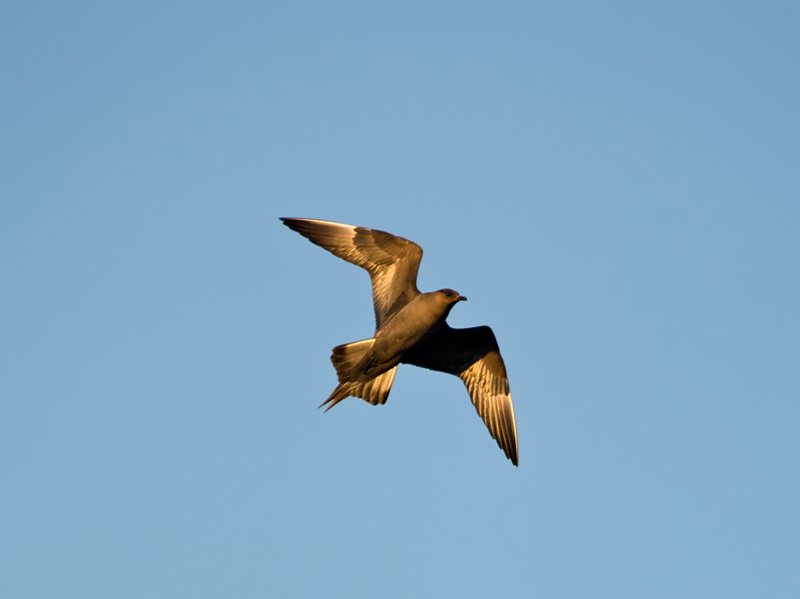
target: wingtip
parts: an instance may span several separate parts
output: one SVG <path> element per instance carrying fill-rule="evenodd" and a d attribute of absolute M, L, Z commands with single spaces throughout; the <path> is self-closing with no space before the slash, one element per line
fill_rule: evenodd
<path fill-rule="evenodd" d="M 300 229 L 305 221 L 310 220 L 308 219 L 293 217 L 278 217 L 282 224 L 294 231 L 301 232 Z"/>

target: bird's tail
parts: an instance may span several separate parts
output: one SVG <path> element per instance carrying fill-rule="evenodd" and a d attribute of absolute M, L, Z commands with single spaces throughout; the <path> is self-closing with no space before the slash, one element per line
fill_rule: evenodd
<path fill-rule="evenodd" d="M 361 398 L 374 405 L 382 404 L 386 401 L 396 373 L 396 366 L 372 379 L 365 381 L 352 381 L 353 371 L 361 362 L 376 340 L 372 338 L 335 347 L 331 356 L 331 360 L 337 372 L 339 384 L 331 395 L 320 407 L 330 403 L 326 411 L 348 396 L 353 396 Z"/>

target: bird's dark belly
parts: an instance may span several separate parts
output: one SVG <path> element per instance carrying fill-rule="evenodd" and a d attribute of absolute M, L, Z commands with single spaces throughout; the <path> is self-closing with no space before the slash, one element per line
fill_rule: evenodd
<path fill-rule="evenodd" d="M 374 346 L 362 365 L 361 372 L 371 378 L 388 370 L 398 364 L 406 352 L 429 337 L 441 323 L 440 321 L 418 323 L 423 326 L 408 327 L 406 323 L 401 322 L 397 323 L 393 321 L 376 334 Z"/>

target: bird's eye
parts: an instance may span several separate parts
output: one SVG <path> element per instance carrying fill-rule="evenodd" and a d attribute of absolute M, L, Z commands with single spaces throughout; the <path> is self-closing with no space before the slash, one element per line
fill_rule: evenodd
<path fill-rule="evenodd" d="M 453 294 L 449 291 L 446 291 L 445 293 L 447 297 L 451 297 L 452 295 Z"/>

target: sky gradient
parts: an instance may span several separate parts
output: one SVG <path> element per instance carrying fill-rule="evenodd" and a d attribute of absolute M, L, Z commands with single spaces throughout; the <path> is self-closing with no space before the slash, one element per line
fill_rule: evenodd
<path fill-rule="evenodd" d="M 0 431 L 0 594 L 4 597 L 476 597 L 513 595 L 555 598 L 796 597 L 800 595 L 800 436 L 798 232 L 800 228 L 800 7 L 789 2 L 431 3 L 208 2 L 65 3 L 7 2 L 0 11 Z M 329 358 L 331 347 L 372 336 L 374 325 L 368 276 L 281 226 L 280 216 L 312 217 L 380 229 L 411 239 L 425 250 L 417 283 L 423 292 L 449 286 L 470 299 L 451 312 L 451 326 L 492 326 L 506 362 L 517 416 L 520 467 L 512 467 L 490 437 L 457 377 L 401 365 L 385 407 L 349 398 L 328 413 L 316 409 L 337 384 Z"/>

